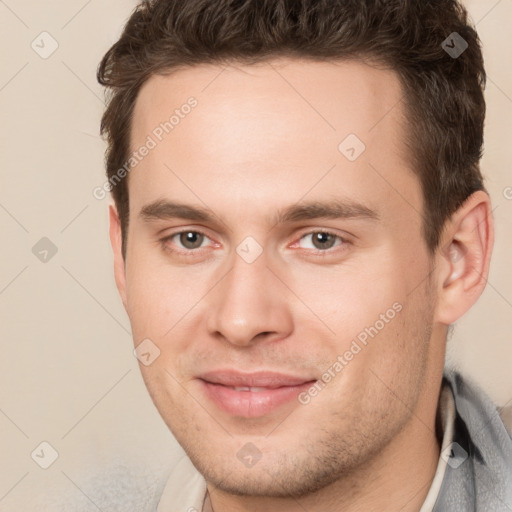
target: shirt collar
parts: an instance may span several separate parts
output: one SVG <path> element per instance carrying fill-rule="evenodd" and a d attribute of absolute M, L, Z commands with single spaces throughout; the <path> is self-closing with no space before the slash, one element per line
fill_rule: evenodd
<path fill-rule="evenodd" d="M 437 413 L 437 422 L 440 428 L 442 437 L 440 455 L 436 471 L 426 498 L 419 512 L 432 512 L 439 495 L 443 481 L 452 444 L 456 411 L 453 393 L 450 387 L 443 380 L 443 384 L 440 395 Z"/>

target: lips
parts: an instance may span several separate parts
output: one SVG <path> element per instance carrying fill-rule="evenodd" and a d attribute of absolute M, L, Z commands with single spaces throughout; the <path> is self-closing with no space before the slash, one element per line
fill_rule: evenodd
<path fill-rule="evenodd" d="M 263 416 L 293 400 L 298 404 L 297 396 L 311 385 L 316 380 L 309 377 L 304 377 L 285 374 L 269 371 L 263 371 L 251 373 L 242 373 L 231 370 L 219 370 L 205 373 L 198 377 L 200 384 L 205 395 L 217 407 L 231 415 L 248 418 Z"/>
<path fill-rule="evenodd" d="M 258 387 L 240 386 L 226 386 L 236 391 L 242 391 L 261 392 L 267 390 L 271 388 L 262 387 Z"/>
<path fill-rule="evenodd" d="M 218 370 L 205 373 L 198 377 L 205 381 L 230 387 L 252 387 L 269 388 L 271 389 L 286 386 L 296 386 L 315 379 L 311 378 L 307 378 L 279 373 L 270 371 L 262 371 L 250 373 L 243 373 L 232 370 Z"/>

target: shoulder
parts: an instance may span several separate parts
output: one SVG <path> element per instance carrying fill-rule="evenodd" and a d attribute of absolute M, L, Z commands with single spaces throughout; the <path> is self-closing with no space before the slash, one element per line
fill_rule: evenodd
<path fill-rule="evenodd" d="M 503 422 L 509 434 L 512 436 L 512 405 L 508 406 L 497 407 L 497 410 L 501 419 Z"/>
<path fill-rule="evenodd" d="M 512 504 L 512 437 L 510 431 L 511 407 L 498 408 L 480 385 L 458 371 L 445 369 L 443 377 L 443 387 L 449 387 L 452 391 L 455 408 L 452 443 L 458 445 L 459 452 L 464 456 L 458 456 L 456 465 L 448 463 L 441 493 L 434 511 L 454 510 L 454 504 L 461 504 L 457 510 L 503 510 L 503 503 Z"/>
<path fill-rule="evenodd" d="M 497 443 L 503 447 L 508 455 L 507 459 L 512 458 L 512 407 L 508 406 L 499 407 L 488 395 L 485 390 L 470 377 L 463 375 L 458 370 L 445 368 L 443 376 L 443 385 L 450 387 L 453 394 L 459 430 L 465 431 L 475 442 L 489 445 Z"/>

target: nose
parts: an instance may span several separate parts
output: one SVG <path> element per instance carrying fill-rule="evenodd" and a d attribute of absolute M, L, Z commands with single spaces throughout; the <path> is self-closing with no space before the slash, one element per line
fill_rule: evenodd
<path fill-rule="evenodd" d="M 292 302 L 287 295 L 287 289 L 275 274 L 275 270 L 268 269 L 265 251 L 254 262 L 248 263 L 235 252 L 231 269 L 217 285 L 208 296 L 209 302 L 207 324 L 208 331 L 211 336 L 221 338 L 234 345 L 242 347 L 266 340 L 277 340 L 287 337 L 293 330 L 292 314 L 290 307 Z"/>

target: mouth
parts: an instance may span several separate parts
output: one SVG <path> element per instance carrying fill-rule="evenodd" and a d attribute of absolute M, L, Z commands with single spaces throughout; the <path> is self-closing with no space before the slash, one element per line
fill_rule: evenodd
<path fill-rule="evenodd" d="M 198 379 L 205 395 L 216 407 L 233 416 L 248 418 L 263 417 L 276 409 L 294 400 L 299 404 L 297 398 L 299 394 L 309 388 L 317 379 L 313 379 L 267 371 L 246 374 L 230 370 L 221 370 L 201 375 Z"/>

